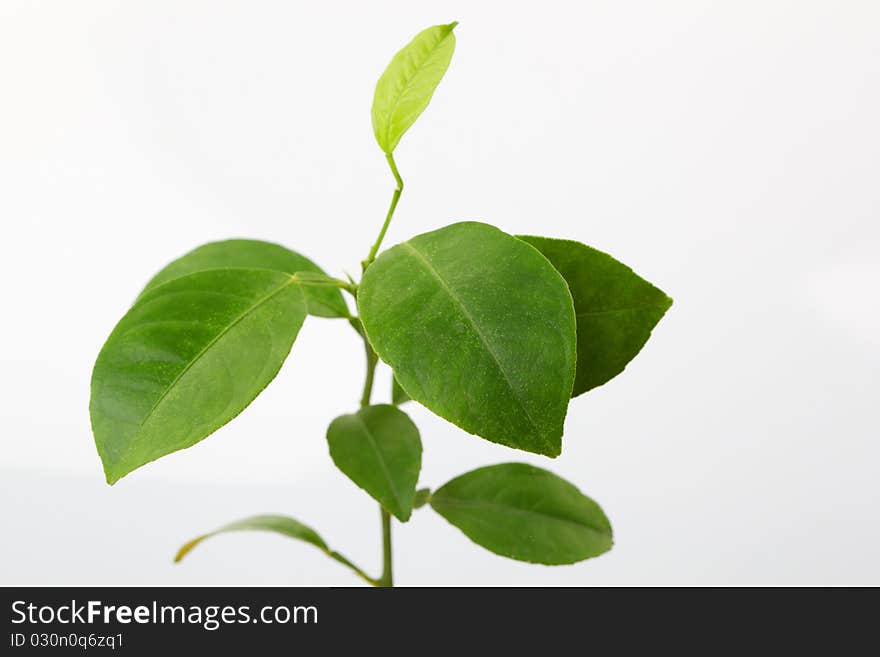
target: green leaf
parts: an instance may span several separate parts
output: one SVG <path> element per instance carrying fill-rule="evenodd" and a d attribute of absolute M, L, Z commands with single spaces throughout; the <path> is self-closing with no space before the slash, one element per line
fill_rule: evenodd
<path fill-rule="evenodd" d="M 356 484 L 378 501 L 383 507 L 404 523 L 411 515 L 421 464 L 422 447 L 418 429 L 407 415 L 392 405 L 375 405 L 362 408 L 356 413 L 338 417 L 329 426 L 327 436 L 331 456 L 336 466 Z"/>
<path fill-rule="evenodd" d="M 264 269 L 291 274 L 302 272 L 325 274 L 318 266 L 306 257 L 277 244 L 257 240 L 241 239 L 232 239 L 203 245 L 191 251 L 167 265 L 149 281 L 141 295 L 165 282 L 200 271 L 231 268 Z M 309 314 L 322 317 L 349 317 L 348 309 L 339 289 L 332 287 L 304 286 L 303 291 L 305 295 Z"/>
<path fill-rule="evenodd" d="M 90 411 L 93 433 L 109 484 L 141 466 L 175 451 L 194 445 L 240 413 L 274 378 L 288 354 L 307 313 L 302 289 L 292 275 L 266 270 L 233 269 L 204 271 L 175 279 L 146 291 L 115 327 L 98 356 L 92 375 Z"/>
<path fill-rule="evenodd" d="M 248 518 L 228 524 L 214 531 L 197 537 L 184 544 L 178 551 L 174 559 L 175 563 L 179 562 L 194 548 L 203 541 L 214 536 L 225 533 L 243 531 L 268 531 L 306 542 L 313 545 L 335 560 L 349 567 L 361 577 L 373 585 L 377 583 L 345 557 L 329 548 L 323 539 L 311 528 L 290 517 L 278 515 L 262 515 Z"/>
<path fill-rule="evenodd" d="M 432 508 L 476 543 L 497 554 L 518 560 L 549 565 L 569 564 L 600 555 L 612 547 L 612 532 L 610 524 L 600 507 L 571 484 L 550 472 L 527 464 L 507 463 L 477 469 L 455 478 L 433 493 L 430 501 Z"/>
<path fill-rule="evenodd" d="M 368 338 L 378 355 L 393 367 L 396 378 L 412 398 L 458 426 L 491 441 L 532 452 L 553 456 L 560 454 L 563 424 L 575 374 L 576 326 L 572 299 L 564 280 L 543 256 L 529 245 L 493 227 L 475 222 L 463 222 L 415 237 L 388 250 L 367 268 L 358 292 L 359 313 Z"/>
<path fill-rule="evenodd" d="M 639 352 L 650 336 L 653 329 L 673 302 L 666 294 L 636 274 L 628 267 L 607 254 L 575 241 L 529 236 L 519 237 L 539 250 L 564 277 L 571 291 L 577 317 L 577 371 L 572 397 L 576 396 L 605 383 L 620 373 Z"/>
<path fill-rule="evenodd" d="M 398 406 L 411 400 L 410 396 L 406 392 L 400 385 L 395 376 L 392 376 L 392 389 L 391 393 L 392 403 L 397 406 Z"/>
<path fill-rule="evenodd" d="M 387 155 L 393 152 L 402 136 L 411 126 L 428 105 L 436 88 L 448 68 L 455 46 L 454 28 L 457 22 L 446 25 L 438 25 L 425 29 L 395 55 L 377 83 L 372 108 L 372 123 L 377 142 Z"/>

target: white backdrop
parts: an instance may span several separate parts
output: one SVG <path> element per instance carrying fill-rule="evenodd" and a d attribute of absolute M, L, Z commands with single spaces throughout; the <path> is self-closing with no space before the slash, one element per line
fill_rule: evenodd
<path fill-rule="evenodd" d="M 553 469 L 601 503 L 614 524 L 616 548 L 599 559 L 557 569 L 521 564 L 486 553 L 428 510 L 395 532 L 396 576 L 401 584 L 880 584 L 880 449 L 878 445 L 880 130 L 880 3 L 859 1 L 445 2 L 442 9 L 412 2 L 43 2 L 3 0 L 0 10 L 0 214 L 3 228 L 0 363 L 0 501 L 3 517 L 0 583 L 186 584 L 205 583 L 357 584 L 357 579 L 309 546 L 261 533 L 218 538 L 175 567 L 169 560 L 180 541 L 232 519 L 258 512 L 286 512 L 317 528 L 330 544 L 374 572 L 379 565 L 379 523 L 376 505 L 331 465 L 323 433 L 330 419 L 357 406 L 363 368 L 361 347 L 344 322 L 310 319 L 279 377 L 238 419 L 195 447 L 162 459 L 108 487 L 91 439 L 87 412 L 91 366 L 104 339 L 147 279 L 166 262 L 205 241 L 236 236 L 276 240 L 310 256 L 334 275 L 357 270 L 381 223 L 394 185 L 370 128 L 371 89 L 391 55 L 422 27 L 458 19 L 458 49 L 434 100 L 395 153 L 407 186 L 386 246 L 458 219 L 481 219 L 507 230 L 575 238 L 611 252 L 674 297 L 675 304 L 646 347 L 621 377 L 571 404 L 562 457 L 552 461 L 480 441 L 411 404 L 425 443 L 423 484 L 434 486 L 479 465 L 520 459 Z M 377 392 L 387 395 L 388 371 L 383 370 Z"/>

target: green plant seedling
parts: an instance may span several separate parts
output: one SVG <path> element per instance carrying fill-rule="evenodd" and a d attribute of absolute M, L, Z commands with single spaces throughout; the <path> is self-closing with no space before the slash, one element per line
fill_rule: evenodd
<path fill-rule="evenodd" d="M 538 564 L 570 564 L 603 554 L 612 547 L 612 527 L 599 505 L 563 479 L 531 464 L 509 463 L 479 468 L 458 476 L 435 490 L 418 487 L 423 452 L 419 430 L 402 407 L 412 400 L 470 434 L 503 446 L 553 458 L 562 453 L 564 421 L 572 399 L 615 378 L 638 353 L 672 302 L 668 296 L 609 255 L 573 240 L 512 235 L 484 222 L 458 222 L 415 237 L 379 252 L 404 188 L 393 154 L 401 139 L 427 107 L 449 65 L 455 48 L 455 22 L 424 29 L 395 55 L 377 83 L 372 109 L 373 131 L 397 185 L 378 235 L 361 264 L 361 281 L 331 277 L 307 257 L 278 244 L 242 239 L 206 243 L 159 270 L 115 327 L 97 357 L 92 376 L 90 410 L 93 434 L 110 485 L 147 463 L 200 442 L 242 412 L 274 378 L 287 359 L 303 323 L 317 317 L 348 321 L 366 351 L 366 375 L 359 406 L 332 420 L 326 434 L 330 457 L 344 475 L 379 503 L 382 528 L 383 566 L 375 578 L 331 548 L 313 529 L 286 515 L 262 515 L 240 520 L 189 541 L 177 552 L 176 562 L 207 538 L 233 531 L 268 531 L 311 544 L 373 586 L 392 586 L 392 521 L 407 522 L 415 510 L 431 508 L 479 546 L 505 557 Z M 372 403 L 374 374 L 381 361 L 394 370 L 389 404 Z M 352 297 L 354 313 L 342 293 Z"/>

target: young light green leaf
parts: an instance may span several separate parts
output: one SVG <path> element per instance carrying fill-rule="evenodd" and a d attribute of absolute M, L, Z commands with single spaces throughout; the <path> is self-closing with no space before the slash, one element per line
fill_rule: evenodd
<path fill-rule="evenodd" d="M 233 268 L 264 269 L 291 274 L 302 272 L 324 274 L 320 267 L 304 256 L 280 245 L 264 241 L 245 239 L 233 239 L 204 244 L 168 264 L 149 281 L 141 295 L 165 282 L 200 271 Z M 325 286 L 303 286 L 309 314 L 322 317 L 349 317 L 349 311 L 339 289 Z"/>
<path fill-rule="evenodd" d="M 397 406 L 401 405 L 412 399 L 409 396 L 406 392 L 400 385 L 395 376 L 392 376 L 392 389 L 391 393 L 392 403 Z"/>
<path fill-rule="evenodd" d="M 626 366 L 639 352 L 650 336 L 653 329 L 673 302 L 666 294 L 636 274 L 628 267 L 607 254 L 575 241 L 529 236 L 518 236 L 540 251 L 562 275 L 568 283 L 574 302 L 577 319 L 577 371 L 572 397 L 577 396 L 608 381 L 623 371 Z"/>
<path fill-rule="evenodd" d="M 602 554 L 612 547 L 612 531 L 609 521 L 600 507 L 571 484 L 550 472 L 527 464 L 507 463 L 477 469 L 453 479 L 432 494 L 430 502 L 432 508 L 476 543 L 497 554 L 517 560 L 550 565 L 570 564 Z"/>
<path fill-rule="evenodd" d="M 278 515 L 262 515 L 248 518 L 228 524 L 214 531 L 197 537 L 184 544 L 178 551 L 174 559 L 175 563 L 179 562 L 194 548 L 204 540 L 224 533 L 244 531 L 268 531 L 306 542 L 318 548 L 333 559 L 347 566 L 368 582 L 375 585 L 376 581 L 342 555 L 330 549 L 322 538 L 311 528 L 290 517 Z"/>
<path fill-rule="evenodd" d="M 274 378 L 289 352 L 307 313 L 302 289 L 290 274 L 264 270 L 231 269 L 203 271 L 177 278 L 146 291 L 115 327 L 98 356 L 92 375 L 90 409 L 92 429 L 109 484 L 137 468 L 164 455 L 194 445 L 240 413 Z"/>
<path fill-rule="evenodd" d="M 487 224 L 463 222 L 415 237 L 388 250 L 367 268 L 358 291 L 359 313 L 368 338 L 378 355 L 393 367 L 396 378 L 413 399 L 462 428 L 491 441 L 532 452 L 553 456 L 560 454 L 562 430 L 575 373 L 575 318 L 571 295 L 563 278 L 538 251 L 521 241 Z"/>
<path fill-rule="evenodd" d="M 404 523 L 411 515 L 420 470 L 422 447 L 418 429 L 407 415 L 392 405 L 375 405 L 360 409 L 357 413 L 338 417 L 329 426 L 327 436 L 331 456 L 336 466 L 356 484 L 378 501 L 383 507 Z"/>
<path fill-rule="evenodd" d="M 438 25 L 425 29 L 395 55 L 377 83 L 372 108 L 372 122 L 375 136 L 379 145 L 386 154 L 391 154 L 404 134 L 428 105 L 437 86 L 448 68 L 455 46 L 454 28 L 457 22 L 446 25 Z"/>

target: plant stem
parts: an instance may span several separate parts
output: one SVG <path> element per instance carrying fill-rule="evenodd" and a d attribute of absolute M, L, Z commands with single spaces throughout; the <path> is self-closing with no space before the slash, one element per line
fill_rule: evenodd
<path fill-rule="evenodd" d="M 386 587 L 393 587 L 392 556 L 391 531 L 391 518 L 389 513 L 385 509 L 380 507 L 381 513 L 383 540 L 383 569 L 382 574 L 379 579 L 379 586 Z"/>
<path fill-rule="evenodd" d="M 393 587 L 391 535 L 391 521 L 390 514 L 380 505 L 382 529 L 383 567 L 381 576 L 376 580 L 368 579 L 373 585 L 381 587 Z M 364 386 L 360 402 L 361 409 L 370 405 L 375 371 L 378 362 L 378 358 L 357 320 L 352 320 L 352 325 L 361 336 L 364 342 L 366 358 L 366 372 Z"/>
<path fill-rule="evenodd" d="M 394 190 L 390 206 L 379 234 L 369 253 L 367 259 L 362 262 L 362 267 L 364 271 L 374 261 L 389 226 L 404 186 L 403 181 L 398 171 L 392 153 L 387 153 L 386 158 L 396 182 L 396 189 Z"/>
<path fill-rule="evenodd" d="M 343 289 L 352 294 L 356 294 L 356 287 L 353 283 L 336 278 L 310 272 L 299 272 L 292 275 L 292 279 L 301 285 L 307 286 L 326 287 L 333 287 Z"/>
<path fill-rule="evenodd" d="M 366 373 L 363 391 L 360 402 L 361 409 L 370 405 L 371 396 L 376 366 L 378 358 L 375 352 L 369 343 L 365 335 L 362 334 L 365 348 L 366 362 Z"/>
<path fill-rule="evenodd" d="M 387 153 L 386 158 L 396 183 L 389 209 L 379 234 L 367 257 L 361 264 L 364 272 L 375 259 L 389 226 L 403 189 L 404 184 L 396 165 L 392 153 Z M 376 586 L 387 587 L 393 587 L 392 547 L 391 542 L 391 515 L 380 505 L 382 529 L 383 567 L 382 574 L 378 580 L 371 580 Z M 366 358 L 366 372 L 364 386 L 360 402 L 361 409 L 370 405 L 374 378 L 378 357 L 370 344 L 362 325 L 355 317 L 349 321 L 353 327 L 360 335 L 364 342 Z M 346 289 L 357 297 L 357 287 L 353 282 Z"/>

